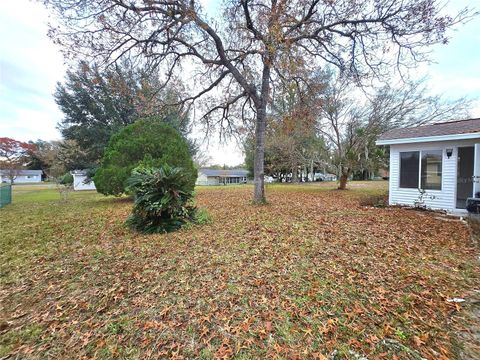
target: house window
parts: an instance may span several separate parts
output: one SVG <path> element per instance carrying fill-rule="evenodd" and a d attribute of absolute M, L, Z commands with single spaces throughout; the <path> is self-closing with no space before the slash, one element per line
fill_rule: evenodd
<path fill-rule="evenodd" d="M 442 150 L 431 150 L 427 151 L 422 151 L 421 178 L 421 188 L 431 190 L 441 190 L 442 166 Z"/>
<path fill-rule="evenodd" d="M 442 172 L 442 150 L 427 150 L 423 151 L 400 152 L 400 188 L 412 188 L 416 189 L 420 188 L 426 190 L 441 190 Z"/>
<path fill-rule="evenodd" d="M 400 152 L 400 188 L 418 188 L 419 176 L 419 151 L 414 151 L 410 152 Z"/>

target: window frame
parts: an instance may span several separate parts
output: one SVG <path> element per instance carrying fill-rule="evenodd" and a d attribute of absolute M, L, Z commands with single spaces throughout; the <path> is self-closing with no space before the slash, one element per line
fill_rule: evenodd
<path fill-rule="evenodd" d="M 407 190 L 417 189 L 424 190 L 431 192 L 440 192 L 443 190 L 444 158 L 444 149 L 434 148 L 435 149 L 412 150 L 398 151 L 398 189 Z M 421 187 L 422 183 L 422 157 L 424 152 L 429 152 L 431 151 L 441 151 L 441 172 L 440 189 L 424 189 Z M 411 152 L 419 152 L 418 163 L 418 171 L 417 188 L 411 188 L 401 187 L 400 180 L 401 182 L 401 153 L 408 153 Z"/>
<path fill-rule="evenodd" d="M 398 185 L 399 189 L 407 189 L 405 190 L 418 189 L 419 187 L 419 181 L 421 168 L 419 168 L 417 163 L 417 169 L 419 172 L 417 176 L 417 186 L 413 187 L 402 187 L 401 185 L 402 175 L 401 177 L 402 171 L 402 153 L 418 153 L 418 162 L 421 163 L 421 151 L 417 150 L 411 150 L 407 151 L 399 151 L 399 164 L 398 181 Z"/>
<path fill-rule="evenodd" d="M 420 177 L 419 188 L 423 190 L 432 191 L 442 191 L 443 185 L 443 172 L 444 174 L 443 167 L 443 153 L 444 153 L 443 149 L 428 149 L 430 150 L 425 150 L 420 152 L 420 159 L 419 157 L 420 165 Z M 431 189 L 423 188 L 422 185 L 422 181 L 423 175 L 422 177 L 423 159 L 423 155 L 426 153 L 433 153 L 435 152 L 440 152 L 440 188 L 438 189 Z"/>

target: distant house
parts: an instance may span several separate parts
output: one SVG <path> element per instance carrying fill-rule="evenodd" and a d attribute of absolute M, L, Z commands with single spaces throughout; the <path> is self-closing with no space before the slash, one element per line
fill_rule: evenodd
<path fill-rule="evenodd" d="M 465 212 L 467 198 L 480 198 L 480 118 L 467 120 L 447 122 L 409 128 L 395 129 L 382 134 L 375 144 L 390 146 L 389 199 L 390 204 L 414 205 L 416 201 L 432 209 L 442 209 L 452 212 Z"/>
<path fill-rule="evenodd" d="M 327 173 L 315 173 L 314 176 L 315 181 L 335 181 L 337 180 L 337 176 L 335 174 Z"/>
<path fill-rule="evenodd" d="M 71 172 L 71 173 L 73 177 L 73 186 L 75 191 L 90 190 L 97 190 L 93 181 L 87 177 L 87 172 L 84 170 L 75 170 Z"/>
<path fill-rule="evenodd" d="M 14 184 L 27 183 L 40 183 L 42 180 L 42 170 L 0 170 L 0 183 L 5 182 L 10 183 L 11 176 L 14 175 L 13 182 Z"/>
<path fill-rule="evenodd" d="M 264 178 L 264 182 L 267 183 L 273 183 L 275 182 L 275 178 L 274 177 L 265 175 Z"/>
<path fill-rule="evenodd" d="M 248 171 L 244 169 L 240 169 L 222 170 L 202 168 L 198 172 L 198 177 L 195 185 L 222 185 L 239 184 L 246 183 L 247 179 Z"/>

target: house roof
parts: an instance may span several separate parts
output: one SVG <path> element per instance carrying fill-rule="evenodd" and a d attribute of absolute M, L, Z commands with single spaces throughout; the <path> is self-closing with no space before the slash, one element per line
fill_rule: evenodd
<path fill-rule="evenodd" d="M 248 174 L 248 170 L 244 169 L 230 169 L 232 170 L 215 169 L 214 169 L 203 168 L 199 169 L 199 173 L 201 173 L 205 175 L 205 176 L 220 177 L 246 177 Z"/>
<path fill-rule="evenodd" d="M 37 175 L 37 176 L 42 174 L 42 170 L 17 170 L 16 175 L 19 176 L 32 176 Z M 11 170 L 8 170 L 0 169 L 0 175 L 4 175 L 8 176 L 11 172 Z"/>
<path fill-rule="evenodd" d="M 403 143 L 429 141 L 433 141 L 450 140 L 466 138 L 473 138 L 480 137 L 480 118 L 470 119 L 437 123 L 430 125 L 426 125 L 407 128 L 403 128 L 393 129 L 382 134 L 377 141 L 377 145 L 384 145 L 396 143 Z"/>
<path fill-rule="evenodd" d="M 73 170 L 69 173 L 72 175 L 86 176 L 87 174 L 87 170 L 81 169 L 82 170 L 77 169 L 75 170 Z"/>

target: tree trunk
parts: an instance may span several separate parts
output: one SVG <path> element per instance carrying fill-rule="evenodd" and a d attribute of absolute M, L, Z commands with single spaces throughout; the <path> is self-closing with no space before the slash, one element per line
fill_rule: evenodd
<path fill-rule="evenodd" d="M 347 183 L 348 179 L 348 175 L 343 173 L 342 173 L 340 177 L 340 181 L 338 189 L 341 190 L 346 190 Z"/>
<path fill-rule="evenodd" d="M 256 115 L 255 144 L 254 169 L 254 202 L 258 204 L 265 203 L 264 172 L 265 141 L 266 123 L 266 111 L 269 95 L 270 68 L 268 64 L 264 62 L 264 66 L 262 76 L 262 81 L 260 97 L 260 102 L 256 107 L 257 114 Z"/>
<path fill-rule="evenodd" d="M 351 172 L 350 168 L 341 166 L 343 167 L 340 168 L 340 181 L 338 189 L 341 190 L 346 190 L 348 179 L 351 173 Z"/>
<path fill-rule="evenodd" d="M 314 170 L 314 164 L 313 159 L 310 163 L 310 169 L 311 181 L 313 182 L 315 181 Z"/>
<path fill-rule="evenodd" d="M 255 139 L 256 147 L 255 145 L 254 168 L 254 203 L 265 203 L 264 178 L 264 165 L 265 143 L 266 115 L 266 109 L 258 109 L 257 112 Z"/>
<path fill-rule="evenodd" d="M 369 175 L 368 170 L 364 169 L 362 173 L 362 180 L 369 180 Z"/>
<path fill-rule="evenodd" d="M 292 169 L 292 183 L 298 183 L 298 167 L 296 166 L 295 165 Z"/>

